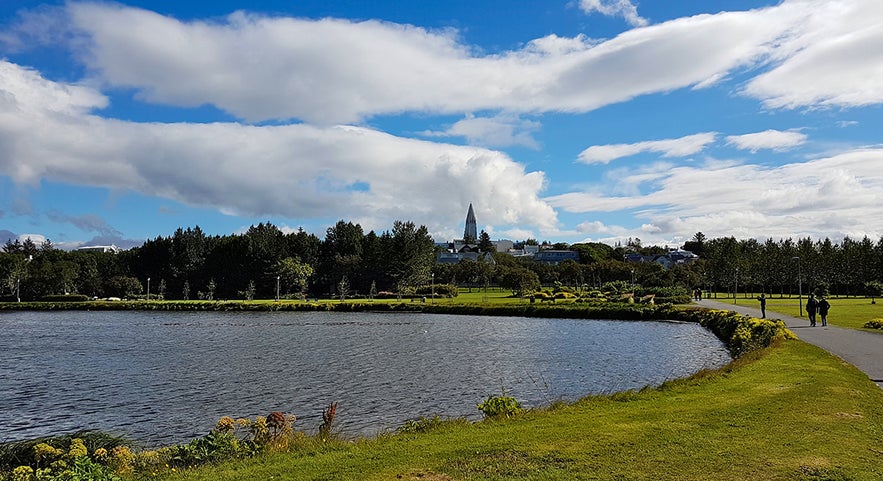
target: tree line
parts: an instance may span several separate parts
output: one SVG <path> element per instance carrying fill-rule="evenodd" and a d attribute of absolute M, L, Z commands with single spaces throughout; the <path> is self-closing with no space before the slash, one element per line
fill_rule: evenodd
<path fill-rule="evenodd" d="M 883 240 L 845 238 L 838 244 L 828 239 L 738 240 L 732 237 L 708 239 L 700 232 L 681 247 L 700 255 L 698 262 L 666 268 L 652 258 L 666 253 L 668 247 L 642 246 L 639 240 L 631 240 L 624 246 L 611 246 L 601 243 L 545 244 L 540 247 L 574 250 L 579 253 L 579 261 L 566 260 L 555 266 L 496 252 L 483 231 L 475 248 L 483 254 L 478 261 L 465 260 L 455 264 L 436 263 L 438 250 L 425 226 L 397 220 L 389 231 L 365 233 L 360 225 L 341 220 L 326 230 L 324 240 L 302 230 L 286 233 L 270 223 L 261 223 L 240 234 L 207 236 L 199 227 L 177 229 L 173 235 L 148 240 L 141 246 L 117 253 L 59 250 L 48 241 L 39 246 L 30 241 L 7 241 L 0 254 L 0 297 L 4 300 L 39 300 L 54 295 L 77 294 L 93 297 L 146 297 L 173 299 L 242 299 L 286 297 L 371 296 L 387 294 L 428 294 L 432 284 L 478 288 L 498 286 L 522 295 L 545 287 L 564 286 L 580 289 L 599 289 L 610 281 L 647 287 L 678 286 L 725 292 L 764 292 L 783 295 L 820 289 L 840 295 L 877 295 L 883 278 Z M 647 262 L 625 262 L 625 255 L 639 252 Z M 537 243 L 532 238 L 521 243 Z"/>

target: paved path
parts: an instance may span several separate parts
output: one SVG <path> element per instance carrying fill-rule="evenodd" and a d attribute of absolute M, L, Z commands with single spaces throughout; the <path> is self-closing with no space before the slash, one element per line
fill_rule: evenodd
<path fill-rule="evenodd" d="M 883 334 L 836 327 L 829 325 L 822 328 L 819 320 L 816 327 L 810 327 L 808 320 L 773 312 L 767 309 L 766 313 L 768 318 L 783 320 L 788 328 L 792 330 L 801 340 L 818 346 L 845 360 L 864 372 L 879 386 L 883 389 Z M 761 313 L 759 308 L 746 307 L 708 299 L 694 302 L 704 307 L 723 310 L 728 310 L 755 317 L 760 317 Z"/>

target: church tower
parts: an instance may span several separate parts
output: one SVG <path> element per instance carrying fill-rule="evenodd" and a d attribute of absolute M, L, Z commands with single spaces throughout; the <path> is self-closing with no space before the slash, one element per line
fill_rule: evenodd
<path fill-rule="evenodd" d="M 470 202 L 466 219 L 464 235 L 464 241 L 467 243 L 476 243 L 478 239 L 477 226 L 476 220 L 472 205 Z"/>

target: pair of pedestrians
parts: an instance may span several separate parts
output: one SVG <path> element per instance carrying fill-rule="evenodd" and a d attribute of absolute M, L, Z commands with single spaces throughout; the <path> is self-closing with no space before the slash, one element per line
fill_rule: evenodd
<path fill-rule="evenodd" d="M 821 297 L 817 300 L 813 294 L 810 294 L 809 298 L 807 301 L 806 308 L 811 327 L 816 327 L 816 315 L 819 315 L 823 327 L 827 327 L 827 317 L 830 307 L 830 303 L 825 298 Z"/>

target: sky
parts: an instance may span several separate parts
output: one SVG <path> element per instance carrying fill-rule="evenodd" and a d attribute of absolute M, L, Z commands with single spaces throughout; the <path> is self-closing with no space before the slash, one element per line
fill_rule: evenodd
<path fill-rule="evenodd" d="M 1 0 L 0 5 L 0 240 L 28 237 L 64 248 L 113 244 L 126 248 L 197 225 L 212 236 L 239 233 L 260 222 L 270 222 L 287 232 L 301 228 L 322 238 L 327 228 L 342 219 L 381 233 L 400 220 L 426 226 L 437 242 L 462 237 L 467 209 L 473 203 L 478 225 L 495 239 L 615 243 L 637 238 L 645 245 L 679 245 L 695 236 L 770 239 L 883 237 L 883 3 L 878 0 L 643 0 L 384 1 L 268 0 L 259 2 L 142 0 L 116 2 Z"/>

